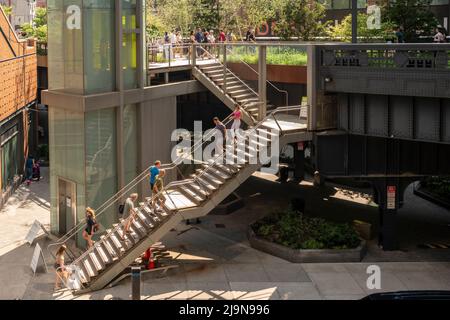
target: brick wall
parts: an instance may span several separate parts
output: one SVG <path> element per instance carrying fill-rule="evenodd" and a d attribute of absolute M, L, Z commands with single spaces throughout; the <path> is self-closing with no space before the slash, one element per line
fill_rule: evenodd
<path fill-rule="evenodd" d="M 11 27 L 2 10 L 0 10 L 0 27 L 2 32 L 0 34 L 0 121 L 4 120 L 37 98 L 37 67 L 36 44 L 35 40 L 19 40 L 12 31 Z"/>

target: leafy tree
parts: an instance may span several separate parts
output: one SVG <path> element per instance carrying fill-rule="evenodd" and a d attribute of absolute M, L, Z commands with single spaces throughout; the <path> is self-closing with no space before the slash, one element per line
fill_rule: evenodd
<path fill-rule="evenodd" d="M 234 30 L 241 34 L 249 27 L 255 27 L 268 20 L 274 17 L 274 7 L 271 0 L 181 0 L 177 1 L 169 0 L 147 0 L 147 30 L 150 30 L 152 34 L 162 36 L 166 30 L 180 29 L 184 35 L 188 35 L 189 31 L 194 30 L 198 27 L 216 30 L 221 29 Z"/>
<path fill-rule="evenodd" d="M 275 31 L 281 38 L 286 39 L 294 37 L 303 40 L 309 40 L 324 33 L 326 29 L 325 27 L 327 23 L 321 23 L 325 17 L 325 8 L 323 4 L 306 0 L 275 0 L 274 2 L 276 10 L 276 18 L 277 22 L 275 27 Z"/>
<path fill-rule="evenodd" d="M 240 34 L 241 39 L 247 28 L 254 28 L 259 26 L 263 23 L 275 18 L 275 6 L 273 0 L 227 0 L 221 2 L 220 12 L 221 18 L 221 28 L 226 29 L 234 29 Z"/>
<path fill-rule="evenodd" d="M 164 32 L 176 29 L 181 30 L 183 34 L 187 35 L 190 28 L 191 28 L 193 19 L 192 5 L 194 0 L 179 0 L 175 1 L 171 0 L 160 0 L 155 2 L 155 6 L 150 13 L 147 13 L 147 24 L 154 35 L 162 36 Z M 147 0 L 147 7 L 150 8 L 149 0 Z"/>
<path fill-rule="evenodd" d="M 193 22 L 199 27 L 205 28 L 206 30 L 214 29 L 218 30 L 220 22 L 220 9 L 219 0 L 194 0 L 192 4 L 193 6 L 192 8 L 194 13 L 193 16 Z M 197 26 L 192 25 L 193 29 Z"/>
<path fill-rule="evenodd" d="M 358 37 L 362 38 L 363 42 L 367 42 L 374 38 L 379 40 L 380 38 L 383 40 L 393 35 L 394 27 L 391 22 L 387 21 L 382 23 L 380 29 L 368 29 L 367 25 L 367 21 L 368 15 L 364 13 L 358 13 L 357 24 L 358 22 Z M 352 37 L 352 17 L 350 13 L 338 24 L 334 26 L 330 26 L 327 31 L 329 36 L 334 39 L 337 39 L 341 41 L 350 41 Z"/>
<path fill-rule="evenodd" d="M 412 42 L 416 40 L 418 34 L 424 34 L 429 35 L 438 24 L 438 21 L 430 9 L 431 0 L 398 0 L 394 1 L 389 1 L 389 4 L 385 5 L 383 15 L 384 19 L 397 26 L 401 26 L 404 28 L 405 40 L 408 42 Z"/>
<path fill-rule="evenodd" d="M 32 24 L 28 23 L 25 23 L 20 26 L 20 30 L 24 33 L 27 38 L 32 37 L 36 38 L 40 42 L 47 42 L 47 12 L 46 8 L 37 8 L 36 10 L 35 17 Z"/>
<path fill-rule="evenodd" d="M 10 6 L 0 5 L 0 6 L 3 10 L 5 14 L 7 17 L 11 15 L 12 13 L 12 7 Z"/>

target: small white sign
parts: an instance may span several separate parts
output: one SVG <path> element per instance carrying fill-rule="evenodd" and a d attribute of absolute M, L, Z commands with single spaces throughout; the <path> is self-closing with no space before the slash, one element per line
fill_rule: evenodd
<path fill-rule="evenodd" d="M 25 240 L 31 245 L 38 236 L 40 231 L 42 231 L 46 234 L 48 235 L 48 233 L 44 226 L 37 220 L 35 220 L 26 237 Z"/>
<path fill-rule="evenodd" d="M 388 186 L 387 189 L 387 209 L 391 210 L 396 209 L 396 187 L 394 186 Z"/>
<path fill-rule="evenodd" d="M 32 259 L 31 264 L 32 265 L 30 265 L 33 272 L 35 274 L 39 265 L 39 262 L 42 258 L 42 263 L 44 264 L 46 272 L 48 272 L 48 269 L 46 264 L 45 261 L 43 253 L 39 244 L 36 244 Z"/>
<path fill-rule="evenodd" d="M 72 202 L 70 197 L 66 197 L 66 205 L 69 209 L 70 208 L 72 207 Z"/>

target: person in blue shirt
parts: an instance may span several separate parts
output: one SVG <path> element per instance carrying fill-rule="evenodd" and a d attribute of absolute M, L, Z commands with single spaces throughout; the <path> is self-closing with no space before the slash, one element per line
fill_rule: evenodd
<path fill-rule="evenodd" d="M 151 190 L 153 190 L 157 175 L 159 175 L 160 171 L 161 164 L 161 160 L 160 162 L 159 160 L 155 162 L 154 166 L 151 166 L 150 171 L 150 182 Z"/>
<path fill-rule="evenodd" d="M 34 158 L 30 155 L 29 155 L 26 161 L 26 167 L 25 174 L 27 183 L 29 186 L 32 180 L 33 168 L 35 161 L 34 163 Z"/>

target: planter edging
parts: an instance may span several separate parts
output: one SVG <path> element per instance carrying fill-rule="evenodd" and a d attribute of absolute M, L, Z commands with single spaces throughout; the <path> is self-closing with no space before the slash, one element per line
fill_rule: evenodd
<path fill-rule="evenodd" d="M 366 241 L 362 239 L 360 244 L 357 248 L 351 249 L 300 249 L 298 250 L 289 248 L 284 246 L 261 238 L 256 235 L 251 226 L 249 226 L 247 233 L 248 239 L 252 248 L 259 250 L 283 259 L 295 263 L 320 263 L 343 262 L 361 262 L 367 251 L 367 246 Z"/>
<path fill-rule="evenodd" d="M 446 201 L 442 198 L 436 195 L 429 191 L 421 185 L 420 181 L 419 183 L 414 184 L 413 192 L 415 195 L 420 197 L 435 204 L 447 209 L 450 209 L 450 202 Z"/>

